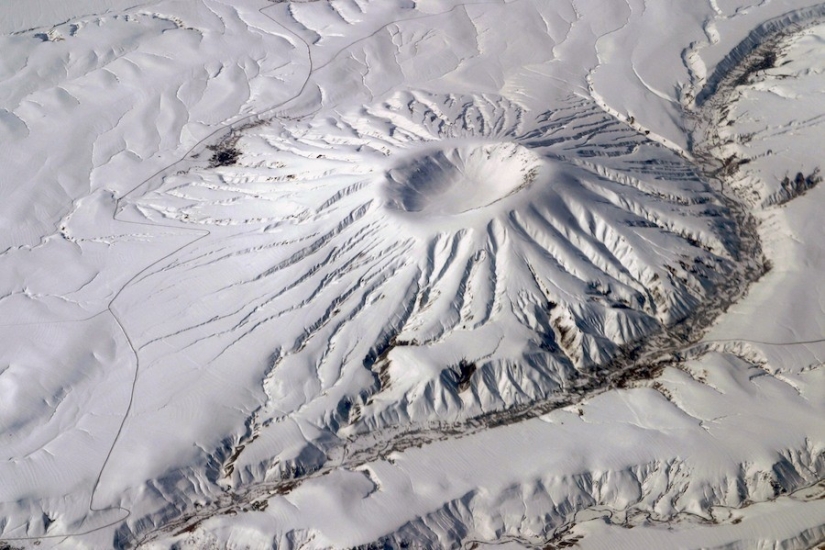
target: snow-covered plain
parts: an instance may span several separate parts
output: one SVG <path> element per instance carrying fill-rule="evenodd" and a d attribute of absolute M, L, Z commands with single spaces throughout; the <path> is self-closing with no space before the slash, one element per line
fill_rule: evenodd
<path fill-rule="evenodd" d="M 596 1 L 321 0 L 302 2 L 175 0 L 121 2 L 14 0 L 1 6 L 0 108 L 2 216 L 0 279 L 0 547 L 292 548 L 363 547 L 808 548 L 825 539 L 825 381 L 823 192 L 818 183 L 825 133 L 825 7 L 796 0 Z"/>

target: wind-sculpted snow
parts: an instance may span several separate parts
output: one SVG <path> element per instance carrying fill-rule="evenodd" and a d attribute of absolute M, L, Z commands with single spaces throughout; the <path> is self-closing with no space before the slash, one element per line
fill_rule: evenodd
<path fill-rule="evenodd" d="M 441 547 L 478 544 L 565 545 L 609 535 L 610 527 L 702 520 L 731 526 L 758 521 L 736 509 L 780 497 L 803 518 L 786 532 L 760 530 L 769 541 L 819 536 L 815 485 L 825 476 L 820 303 L 797 289 L 819 290 L 823 238 L 816 224 L 821 122 L 821 8 L 792 0 L 683 2 L 406 1 L 148 2 L 103 13 L 97 0 L 81 0 L 76 17 L 65 22 L 64 7 L 15 14 L 0 75 L 0 131 L 6 139 L 1 276 L 0 425 L 0 539 L 13 545 L 286 547 Z"/>

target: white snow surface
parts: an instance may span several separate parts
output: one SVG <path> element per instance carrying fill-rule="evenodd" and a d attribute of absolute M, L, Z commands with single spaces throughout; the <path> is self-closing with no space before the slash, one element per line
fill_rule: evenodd
<path fill-rule="evenodd" d="M 792 0 L 461 1 L 449 0 L 220 0 L 100 1 L 9 0 L 0 7 L 0 193 L 0 338 L 0 548 L 341 548 L 358 547 L 809 548 L 825 539 L 822 481 L 825 477 L 825 305 L 825 236 L 819 220 L 825 193 L 818 185 L 825 134 L 825 5 Z"/>

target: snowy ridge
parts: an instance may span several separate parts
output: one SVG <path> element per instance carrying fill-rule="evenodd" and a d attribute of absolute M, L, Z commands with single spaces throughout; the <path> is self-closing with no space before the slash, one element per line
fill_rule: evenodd
<path fill-rule="evenodd" d="M 485 496 L 471 493 L 446 505 L 441 509 L 404 526 L 391 536 L 377 542 L 379 547 L 402 548 L 407 544 L 447 546 L 478 537 L 482 540 L 509 539 L 539 546 L 545 541 L 563 541 L 565 532 L 575 525 L 581 510 L 608 507 L 604 512 L 609 522 L 629 528 L 642 522 L 665 523 L 680 515 L 711 523 L 715 522 L 713 507 L 737 508 L 777 497 L 815 484 L 825 473 L 825 451 L 811 457 L 809 448 L 790 453 L 771 466 L 742 464 L 734 477 L 720 479 L 713 483 L 703 480 L 697 484 L 690 481 L 691 467 L 683 462 L 660 462 L 638 465 L 623 471 L 586 472 L 571 478 L 542 479 L 532 486 L 515 486 L 507 489 L 493 502 L 484 502 Z M 520 514 L 509 513 L 513 509 L 520 509 Z M 698 502 L 695 508 L 689 503 Z"/>
<path fill-rule="evenodd" d="M 707 79 L 695 99 L 696 106 L 701 106 L 717 92 L 723 81 L 731 76 L 735 71 L 747 70 L 745 63 L 759 47 L 764 45 L 767 39 L 775 39 L 777 35 L 798 33 L 807 25 L 815 24 L 825 16 L 825 4 L 817 4 L 806 8 L 791 11 L 781 16 L 774 18 L 759 25 L 750 32 L 747 37 L 732 49 L 722 61 L 717 64 L 715 69 Z"/>
<path fill-rule="evenodd" d="M 732 190 L 747 204 L 759 208 L 781 205 L 809 191 L 821 181 L 819 160 L 815 148 L 822 115 L 818 110 L 819 71 L 801 60 L 817 53 L 817 38 L 822 33 L 821 19 L 807 19 L 800 26 L 782 27 L 765 37 L 721 83 L 717 93 L 707 101 L 702 110 L 708 122 L 700 124 L 700 131 L 704 134 L 699 154 L 717 166 L 717 173 L 723 174 Z M 783 140 L 792 135 L 799 136 L 798 153 L 788 156 Z M 787 108 L 792 101 L 796 109 Z"/>

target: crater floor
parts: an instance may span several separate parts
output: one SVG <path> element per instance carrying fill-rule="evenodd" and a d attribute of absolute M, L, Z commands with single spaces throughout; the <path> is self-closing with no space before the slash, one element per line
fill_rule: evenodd
<path fill-rule="evenodd" d="M 489 207 L 529 187 L 542 171 L 541 159 L 516 143 L 489 143 L 458 145 L 451 147 L 448 141 L 434 150 L 423 152 L 401 161 L 387 171 L 385 189 L 387 206 L 400 211 L 416 213 L 426 219 L 453 216 Z"/>

